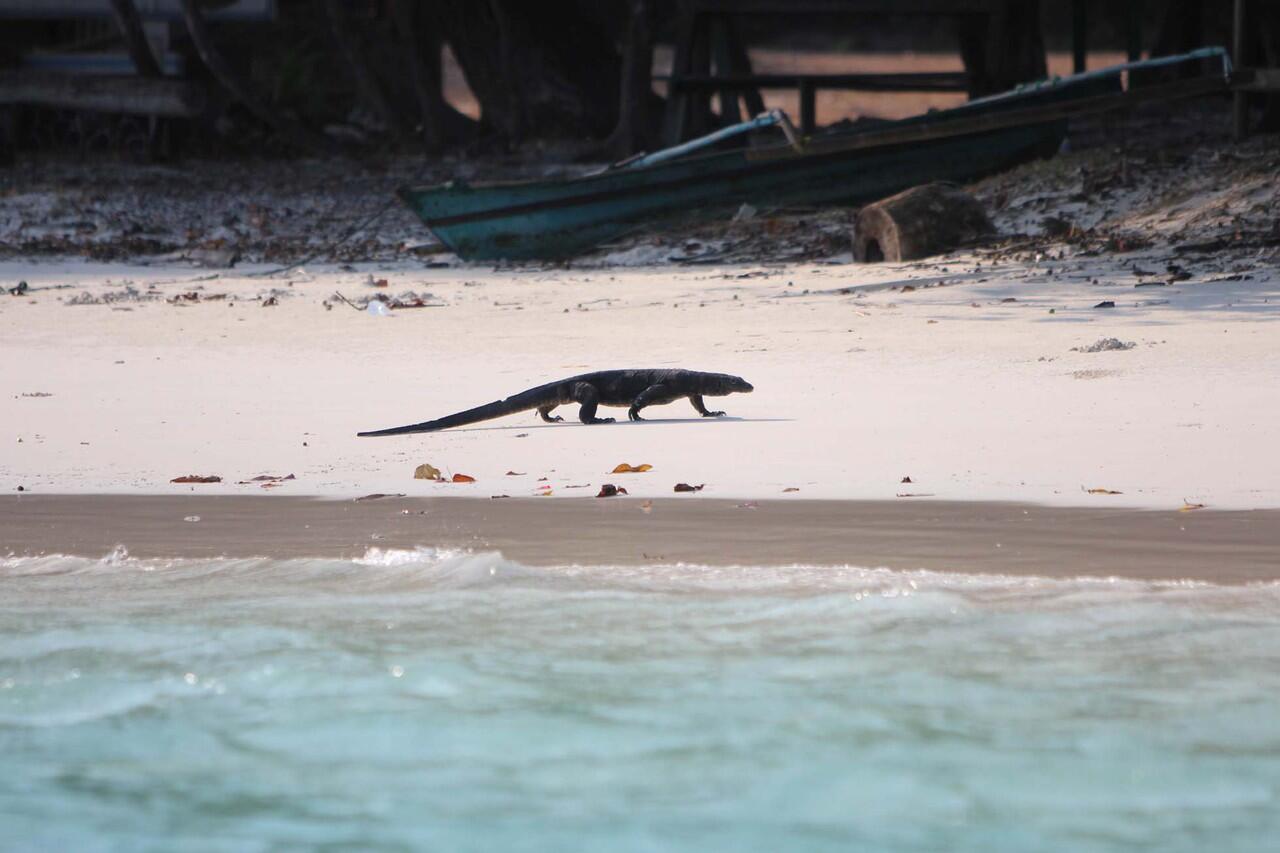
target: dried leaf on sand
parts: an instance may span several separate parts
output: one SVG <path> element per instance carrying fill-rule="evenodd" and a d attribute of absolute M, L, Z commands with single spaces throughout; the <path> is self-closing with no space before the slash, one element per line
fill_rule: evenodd
<path fill-rule="evenodd" d="M 653 466 L 646 463 L 638 465 L 632 465 L 628 463 L 621 463 L 613 469 L 611 473 L 617 474 L 624 473 L 642 473 L 652 470 Z"/>
<path fill-rule="evenodd" d="M 615 486 L 614 484 L 603 484 L 600 490 L 596 497 L 601 498 L 610 497 L 629 494 L 625 488 Z"/>
<path fill-rule="evenodd" d="M 705 484 L 700 484 L 696 486 L 681 482 L 676 484 L 674 487 L 674 491 L 678 493 L 683 492 L 694 492 L 701 491 L 705 486 Z"/>
<path fill-rule="evenodd" d="M 1087 490 L 1087 494 L 1100 495 L 1119 495 L 1123 494 L 1122 492 L 1105 488 L 1092 488 Z"/>
<path fill-rule="evenodd" d="M 188 474 L 172 479 L 170 483 L 187 484 L 199 484 L 218 483 L 222 482 L 222 477 L 214 475 L 200 475 Z"/>
<path fill-rule="evenodd" d="M 451 477 L 451 482 L 456 483 L 472 483 L 477 482 L 475 478 L 465 474 L 456 473 Z"/>

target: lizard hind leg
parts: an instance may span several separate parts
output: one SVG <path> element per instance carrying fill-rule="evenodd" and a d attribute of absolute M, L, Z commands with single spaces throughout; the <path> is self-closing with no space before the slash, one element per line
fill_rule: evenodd
<path fill-rule="evenodd" d="M 554 416 L 549 413 L 556 407 L 554 406 L 544 406 L 537 409 L 538 414 L 543 421 L 549 423 L 556 423 L 564 421 L 562 416 Z"/>
<path fill-rule="evenodd" d="M 597 389 L 589 383 L 582 382 L 575 384 L 572 390 L 573 400 L 581 405 L 579 416 L 580 421 L 584 424 L 614 423 L 614 418 L 597 418 L 596 413 L 599 403 L 599 395 Z"/>

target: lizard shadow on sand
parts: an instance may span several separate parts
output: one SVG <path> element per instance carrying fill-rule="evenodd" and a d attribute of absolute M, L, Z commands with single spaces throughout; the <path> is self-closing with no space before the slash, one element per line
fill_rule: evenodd
<path fill-rule="evenodd" d="M 612 424 L 583 424 L 566 418 L 564 423 L 482 427 L 466 428 L 455 428 L 447 431 L 457 433 L 479 431 L 517 431 L 526 432 L 534 430 L 556 429 L 568 427 L 589 427 L 593 428 L 619 426 L 627 426 L 636 427 L 648 425 L 700 424 L 719 423 L 751 423 L 792 422 L 793 418 L 749 418 L 730 416 L 714 418 L 646 418 L 641 421 L 631 421 L 626 419 L 624 414 L 624 418 Z"/>

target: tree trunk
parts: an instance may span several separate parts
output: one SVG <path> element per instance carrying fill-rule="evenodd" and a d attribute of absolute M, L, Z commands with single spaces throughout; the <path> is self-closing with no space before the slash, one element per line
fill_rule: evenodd
<path fill-rule="evenodd" d="M 361 49 L 352 23 L 347 16 L 344 6 L 346 0 L 326 0 L 325 7 L 333 37 L 345 64 L 351 74 L 359 100 L 384 126 L 394 137 L 403 138 L 407 133 L 400 114 L 393 108 L 378 80 L 361 54 Z"/>
<path fill-rule="evenodd" d="M 145 77 L 157 78 L 162 76 L 162 72 L 148 42 L 137 10 L 133 0 L 111 0 L 113 15 L 124 39 L 131 59 L 138 74 Z"/>
<path fill-rule="evenodd" d="M 442 36 L 451 46 L 482 109 L 482 122 L 513 142 L 532 137 L 605 138 L 617 125 L 622 63 L 607 16 L 593 0 L 545 0 L 536 4 L 518 0 L 433 0 L 429 11 L 442 28 Z"/>
<path fill-rule="evenodd" d="M 445 99 L 442 60 L 443 43 L 441 39 L 439 23 L 430 15 L 419 0 L 392 0 L 391 10 L 396 34 L 410 77 L 422 125 L 421 134 L 424 146 L 429 152 L 438 152 L 449 144 L 470 141 L 478 132 L 478 123 L 459 112 Z"/>
<path fill-rule="evenodd" d="M 271 109 L 240 78 L 213 43 L 197 0 L 181 0 L 184 19 L 195 50 L 218 83 L 236 100 L 290 143 L 301 149 L 319 153 L 335 153 L 338 149 L 330 140 L 305 128 Z"/>

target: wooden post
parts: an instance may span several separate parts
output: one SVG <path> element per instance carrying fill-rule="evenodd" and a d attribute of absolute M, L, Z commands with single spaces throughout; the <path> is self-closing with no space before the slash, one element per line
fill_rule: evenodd
<path fill-rule="evenodd" d="M 649 0 L 631 0 L 621 79 L 618 123 L 606 145 L 610 155 L 617 160 L 644 150 L 655 135 L 650 125 L 650 110 L 653 52 Z"/>
<path fill-rule="evenodd" d="M 712 55 L 716 76 L 730 76 L 733 72 L 733 64 L 730 43 L 730 38 L 726 15 L 716 15 L 709 23 Z M 742 119 L 738 101 L 738 91 L 732 88 L 723 88 L 718 91 L 720 102 L 720 114 L 721 122 L 726 125 L 739 123 Z"/>
<path fill-rule="evenodd" d="M 1139 61 L 1142 57 L 1143 31 L 1143 19 L 1144 7 L 1143 0 L 1128 0 L 1126 10 L 1126 30 L 1127 58 L 1129 62 Z"/>
<path fill-rule="evenodd" d="M 801 77 L 799 83 L 800 113 L 801 133 L 806 136 L 812 135 L 816 128 L 816 88 L 813 80 L 807 77 Z"/>
<path fill-rule="evenodd" d="M 694 33 L 694 17 L 690 9 L 682 7 L 676 30 L 673 61 L 672 67 L 670 72 L 663 128 L 663 142 L 670 147 L 684 140 L 688 122 L 689 103 L 690 99 L 688 93 L 679 89 L 679 79 L 691 72 L 690 63 Z"/>
<path fill-rule="evenodd" d="M 1087 0 L 1072 0 L 1072 34 L 1073 72 L 1078 74 L 1086 71 L 1087 59 L 1087 28 L 1088 24 L 1087 5 Z"/>
<path fill-rule="evenodd" d="M 709 77 L 711 72 L 710 27 L 706 14 L 696 14 L 693 23 L 693 32 L 690 56 L 690 74 L 699 77 Z M 689 137 L 695 138 L 710 131 L 710 93 L 705 90 L 698 90 L 687 99 L 689 114 Z"/>
<path fill-rule="evenodd" d="M 1245 26 L 1246 22 L 1246 0 L 1234 0 L 1232 61 L 1236 69 L 1246 67 L 1245 45 L 1246 41 Z M 1248 134 L 1248 96 L 1246 92 L 1238 90 L 1233 94 L 1233 112 L 1234 136 L 1237 141 L 1243 140 Z"/>
<path fill-rule="evenodd" d="M 726 25 L 728 29 L 729 43 L 732 64 L 731 73 L 738 75 L 751 75 L 753 71 L 749 54 L 740 32 L 732 18 L 726 18 Z M 750 88 L 742 91 L 741 95 L 748 112 L 748 118 L 757 116 L 765 111 L 764 103 L 759 88 Z"/>

